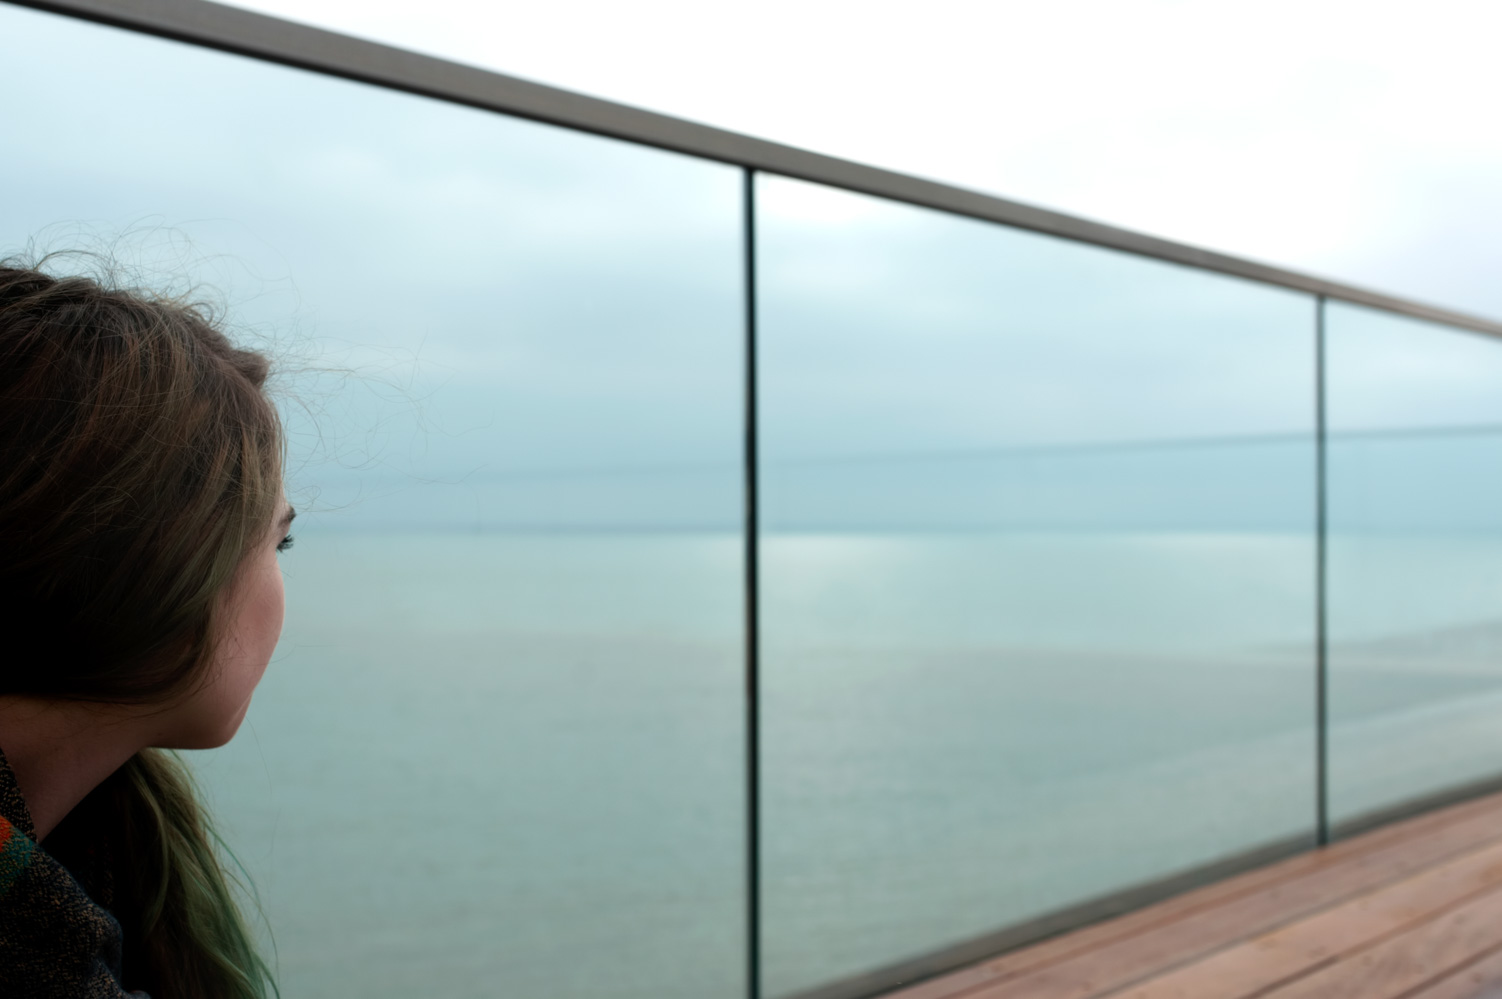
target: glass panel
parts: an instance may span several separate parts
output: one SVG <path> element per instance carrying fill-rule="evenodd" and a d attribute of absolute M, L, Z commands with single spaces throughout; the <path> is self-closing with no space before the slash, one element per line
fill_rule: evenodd
<path fill-rule="evenodd" d="M 1502 775 L 1502 514 L 1502 344 L 1492 338 L 1338 303 L 1329 303 L 1326 318 L 1328 469 L 1328 653 L 1330 696 L 1330 810 L 1333 821 L 1351 821 L 1406 801 Z"/>
<path fill-rule="evenodd" d="M 1310 841 L 1314 819 L 1314 301 L 1305 296 L 793 181 L 763 178 L 759 188 L 765 837 L 765 975 L 770 996 L 837 981 L 1124 888 L 1291 839 Z"/>
<path fill-rule="evenodd" d="M 273 925 L 287 999 L 359 996 L 729 997 L 745 994 L 741 400 L 742 396 L 741 179 L 737 169 L 0 6 L 0 61 L 14 79 L 46 80 L 47 100 L 4 102 L 0 246 L 16 249 L 33 236 L 57 249 L 104 240 L 151 281 L 203 282 L 222 289 L 235 325 L 270 336 L 295 375 L 283 385 L 295 451 L 289 493 L 300 508 L 297 549 L 284 557 L 290 610 L 284 638 L 239 739 L 199 762 L 231 841 L 255 877 Z"/>

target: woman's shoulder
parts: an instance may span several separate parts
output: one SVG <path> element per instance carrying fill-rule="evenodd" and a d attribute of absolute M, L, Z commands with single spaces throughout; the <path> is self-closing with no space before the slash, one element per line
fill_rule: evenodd
<path fill-rule="evenodd" d="M 125 991 L 120 983 L 122 935 L 118 920 L 91 899 L 69 871 L 33 841 L 29 814 L 15 788 L 14 777 L 0 755 L 0 997 L 23 996 L 36 999 L 146 999 L 145 993 Z"/>

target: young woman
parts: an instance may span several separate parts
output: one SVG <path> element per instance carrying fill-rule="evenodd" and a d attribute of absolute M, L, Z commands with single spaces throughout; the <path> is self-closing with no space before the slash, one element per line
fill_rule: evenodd
<path fill-rule="evenodd" d="M 281 631 L 284 601 L 277 553 L 291 543 L 281 479 L 283 439 L 276 412 L 263 391 L 269 365 L 264 356 L 235 347 L 200 308 L 79 278 L 57 279 L 27 268 L 0 266 L 0 631 L 6 638 L 0 658 L 0 998 L 262 999 L 274 986 L 236 903 L 186 772 L 169 750 L 220 747 L 236 733 Z"/>

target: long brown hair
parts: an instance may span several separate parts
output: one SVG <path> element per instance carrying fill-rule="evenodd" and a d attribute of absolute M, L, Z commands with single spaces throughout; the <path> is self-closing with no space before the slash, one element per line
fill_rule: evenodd
<path fill-rule="evenodd" d="M 221 625 L 222 594 L 253 545 L 263 539 L 280 503 L 284 440 L 275 408 L 265 394 L 268 359 L 232 343 L 206 308 L 81 277 L 53 277 L 35 268 L 0 261 L 0 625 L 15 647 L 47 650 L 45 655 L 0 657 L 0 693 L 127 704 L 166 701 L 205 682 Z M 161 999 L 261 999 L 272 980 L 238 908 L 210 826 L 197 803 L 188 772 L 174 754 L 144 749 L 88 796 L 48 838 L 62 844 L 96 838 L 118 855 L 103 889 L 125 932 L 125 984 Z"/>

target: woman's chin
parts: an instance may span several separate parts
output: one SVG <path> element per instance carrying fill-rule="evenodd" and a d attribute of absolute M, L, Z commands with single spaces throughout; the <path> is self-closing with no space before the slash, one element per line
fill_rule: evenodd
<path fill-rule="evenodd" d="M 238 732 L 248 711 L 250 701 L 248 700 L 239 709 L 232 718 L 212 725 L 199 725 L 187 730 L 175 732 L 153 744 L 157 748 L 179 750 L 216 749 L 228 744 Z"/>

